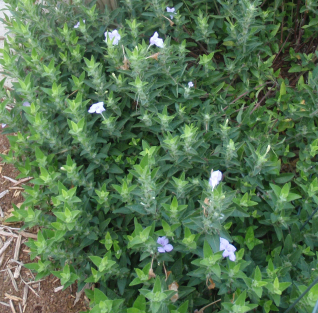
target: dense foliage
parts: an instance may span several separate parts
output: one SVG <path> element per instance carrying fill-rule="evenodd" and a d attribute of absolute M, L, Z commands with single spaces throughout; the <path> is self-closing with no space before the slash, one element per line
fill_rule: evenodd
<path fill-rule="evenodd" d="M 95 283 L 95 289 L 85 291 L 91 300 L 92 312 L 162 313 L 211 312 L 257 312 L 284 311 L 297 301 L 293 312 L 311 312 L 318 297 L 318 284 L 301 296 L 318 275 L 317 249 L 318 216 L 318 189 L 316 156 L 318 152 L 318 93 L 317 40 L 317 0 L 307 0 L 305 4 L 277 0 L 264 2 L 246 0 L 210 1 L 122 0 L 115 11 L 99 11 L 94 4 L 85 5 L 79 0 L 69 4 L 52 0 L 35 5 L 32 0 L 7 0 L 12 16 L 3 20 L 10 33 L 0 61 L 7 75 L 17 79 L 12 90 L 5 89 L 5 80 L 1 82 L 1 122 L 9 125 L 3 131 L 10 134 L 11 151 L 1 158 L 20 169 L 20 178 L 33 176 L 32 185 L 25 185 L 25 202 L 8 221 L 24 221 L 24 227 L 40 226 L 37 240 L 28 240 L 32 258 L 41 257 L 38 262 L 27 266 L 37 271 L 39 279 L 51 273 L 60 278 L 65 288 L 77 280 L 80 290 L 87 283 Z"/>

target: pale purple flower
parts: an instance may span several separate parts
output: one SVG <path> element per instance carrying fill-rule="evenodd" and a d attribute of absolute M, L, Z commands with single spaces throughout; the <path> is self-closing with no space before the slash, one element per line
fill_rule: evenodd
<path fill-rule="evenodd" d="M 217 186 L 222 179 L 222 172 L 218 170 L 214 172 L 212 169 L 211 174 L 211 176 L 209 180 L 209 184 L 212 188 L 212 190 Z"/>
<path fill-rule="evenodd" d="M 166 7 L 167 12 L 172 13 L 176 12 L 175 11 L 175 8 L 174 7 L 170 8 L 171 7 Z M 173 19 L 173 15 L 170 15 L 171 21 Z"/>
<path fill-rule="evenodd" d="M 190 88 L 195 86 L 194 85 L 192 81 L 191 80 L 188 84 L 189 89 Z"/>
<path fill-rule="evenodd" d="M 170 243 L 169 245 L 169 240 L 164 236 L 163 237 L 159 237 L 157 240 L 157 243 L 162 246 L 160 247 L 158 247 L 158 252 L 163 253 L 167 252 L 171 252 L 173 249 L 173 247 Z"/>
<path fill-rule="evenodd" d="M 1 124 L 2 128 L 5 128 L 7 124 L 2 124 L 2 126 Z"/>
<path fill-rule="evenodd" d="M 79 22 L 73 27 L 77 29 L 80 25 L 80 22 Z M 85 20 L 83 20 L 83 23 L 85 23 Z"/>
<path fill-rule="evenodd" d="M 159 36 L 157 32 L 155 32 L 153 36 L 150 39 L 150 46 L 152 45 L 156 45 L 158 47 L 163 48 L 164 46 L 163 39 L 159 38 L 158 36 Z"/>
<path fill-rule="evenodd" d="M 30 107 L 30 103 L 26 101 L 26 103 L 25 101 L 22 105 L 26 107 Z"/>
<path fill-rule="evenodd" d="M 105 112 L 104 103 L 104 102 L 100 102 L 93 104 L 88 111 L 90 113 L 94 113 L 101 114 L 104 110 Z"/>
<path fill-rule="evenodd" d="M 235 261 L 236 259 L 235 253 L 236 249 L 233 245 L 229 243 L 229 241 L 225 239 L 220 237 L 220 251 L 223 251 L 222 257 L 223 256 L 224 258 L 228 256 L 231 261 Z"/>
<path fill-rule="evenodd" d="M 106 31 L 104 34 L 105 36 L 105 40 L 107 41 L 109 36 L 110 41 L 111 40 L 113 39 L 113 45 L 118 45 L 118 43 L 121 38 L 121 37 L 117 30 L 114 30 L 111 32 Z"/>

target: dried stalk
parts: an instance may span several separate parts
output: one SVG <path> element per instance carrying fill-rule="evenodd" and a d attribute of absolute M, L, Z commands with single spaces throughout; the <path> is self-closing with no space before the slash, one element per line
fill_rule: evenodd
<path fill-rule="evenodd" d="M 16 313 L 16 311 L 13 304 L 12 300 L 8 301 L 10 302 L 10 308 L 11 306 L 12 313 Z"/>
<path fill-rule="evenodd" d="M 14 183 L 14 184 L 18 183 L 18 181 L 9 177 L 5 176 L 1 176 L 4 178 Z"/>
<path fill-rule="evenodd" d="M 23 291 L 23 296 L 22 305 L 25 306 L 26 304 L 27 299 L 28 295 L 28 285 L 25 285 Z"/>
<path fill-rule="evenodd" d="M 2 255 L 11 243 L 13 239 L 12 237 L 10 238 L 5 242 L 3 246 L 0 250 L 0 256 Z"/>
<path fill-rule="evenodd" d="M 19 290 L 17 286 L 16 282 L 12 273 L 10 269 L 8 268 L 7 267 L 7 271 L 11 279 L 12 283 L 13 286 L 16 291 L 20 291 Z"/>
<path fill-rule="evenodd" d="M 23 300 L 19 297 L 5 293 L 5 297 L 14 301 L 21 301 Z"/>

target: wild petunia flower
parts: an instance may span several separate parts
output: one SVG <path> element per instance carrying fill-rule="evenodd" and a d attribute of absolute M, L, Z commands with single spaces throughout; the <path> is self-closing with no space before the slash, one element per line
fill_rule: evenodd
<path fill-rule="evenodd" d="M 1 124 L 2 128 L 5 128 L 7 124 L 2 124 L 2 126 Z"/>
<path fill-rule="evenodd" d="M 220 237 L 220 251 L 223 251 L 223 254 L 222 254 L 224 258 L 228 256 L 231 261 L 235 261 L 236 259 L 235 253 L 236 249 L 233 245 L 229 243 L 229 241 L 225 239 Z"/>
<path fill-rule="evenodd" d="M 212 188 L 212 190 L 217 186 L 222 179 L 222 172 L 218 170 L 214 172 L 212 169 L 211 174 L 211 176 L 209 180 L 209 184 Z"/>
<path fill-rule="evenodd" d="M 167 252 L 171 252 L 173 249 L 173 247 L 170 243 L 169 245 L 169 240 L 164 236 L 163 237 L 159 237 L 157 240 L 157 243 L 162 246 L 160 247 L 158 247 L 158 252 L 163 253 Z"/>
<path fill-rule="evenodd" d="M 150 39 L 150 46 L 152 45 L 156 45 L 158 47 L 163 48 L 164 46 L 163 41 L 164 40 L 158 37 L 159 36 L 157 32 L 155 32 L 153 36 Z"/>
<path fill-rule="evenodd" d="M 170 8 L 171 7 L 166 7 L 167 12 L 170 13 L 174 13 L 175 12 L 175 8 L 174 7 Z M 170 15 L 171 21 L 173 19 L 173 15 Z"/>
<path fill-rule="evenodd" d="M 194 85 L 192 81 L 191 80 L 188 84 L 189 89 L 190 88 L 195 86 Z"/>
<path fill-rule="evenodd" d="M 104 102 L 99 102 L 94 104 L 93 104 L 88 111 L 90 113 L 95 113 L 100 114 L 105 111 L 104 104 Z"/>
<path fill-rule="evenodd" d="M 77 29 L 80 25 L 80 22 L 79 22 L 73 27 Z M 83 23 L 85 23 L 85 20 L 83 20 Z"/>
<path fill-rule="evenodd" d="M 30 107 L 30 103 L 26 101 L 26 103 L 25 101 L 22 105 L 26 107 Z"/>
<path fill-rule="evenodd" d="M 118 45 L 118 43 L 121 38 L 121 37 L 117 30 L 116 29 L 111 32 L 106 31 L 104 34 L 105 36 L 105 40 L 107 41 L 109 36 L 110 41 L 111 40 L 114 39 L 112 43 L 114 44 L 112 45 Z"/>

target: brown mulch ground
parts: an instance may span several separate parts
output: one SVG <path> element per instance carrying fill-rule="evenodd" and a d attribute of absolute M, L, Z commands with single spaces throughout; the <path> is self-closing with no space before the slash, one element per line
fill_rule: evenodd
<path fill-rule="evenodd" d="M 19 277 L 15 279 L 17 291 L 8 271 L 9 269 L 14 276 L 15 271 L 19 264 L 15 262 L 10 262 L 13 258 L 16 247 L 17 239 L 15 236 L 2 256 L 0 254 L 0 313 L 19 313 L 23 312 L 28 313 L 77 313 L 88 309 L 88 301 L 84 293 L 74 307 L 73 307 L 77 289 L 76 284 L 67 288 L 66 290 L 54 292 L 54 288 L 60 287 L 60 280 L 52 275 L 45 277 L 42 281 L 28 284 L 31 288 L 25 287 L 27 283 L 34 281 L 34 273 L 22 266 Z M 12 237 L 2 234 L 11 231 L 17 234 L 17 230 L 2 228 L 8 226 L 12 228 L 18 228 L 20 224 L 9 225 L 5 225 L 4 219 L 11 215 L 12 207 L 12 203 L 17 205 L 23 202 L 23 198 L 20 190 L 10 190 L 4 197 L 0 198 L 0 232 L 0 249 L 6 241 Z M 5 176 L 15 179 L 19 172 L 10 164 L 6 164 L 2 162 L 0 165 L 0 193 L 10 188 L 14 183 L 2 176 Z M 24 244 L 28 239 L 24 236 L 22 236 L 21 244 L 17 260 L 24 264 L 34 262 L 37 260 L 30 261 L 28 252 L 29 248 Z M 0 154 L 9 149 L 9 143 L 6 137 L 0 133 Z M 27 296 L 25 304 L 23 302 L 24 288 L 28 290 Z M 26 230 L 30 233 L 35 233 L 35 230 Z"/>

